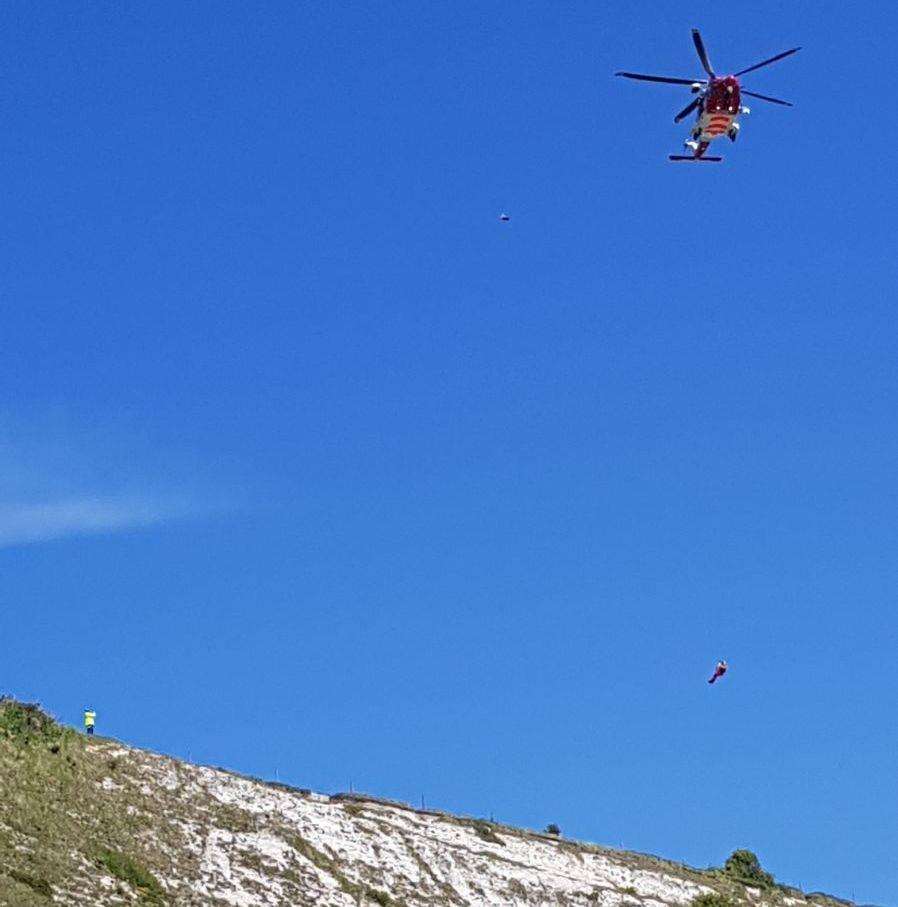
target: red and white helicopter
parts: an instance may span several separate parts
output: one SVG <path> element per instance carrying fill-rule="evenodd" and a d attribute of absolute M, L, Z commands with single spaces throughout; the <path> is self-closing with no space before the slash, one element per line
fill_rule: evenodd
<path fill-rule="evenodd" d="M 789 102 L 748 91 L 740 86 L 739 77 L 791 55 L 802 48 L 795 47 L 731 75 L 717 76 L 712 67 L 699 31 L 693 28 L 691 36 L 708 79 L 694 80 L 618 71 L 615 75 L 642 81 L 688 85 L 697 96 L 673 119 L 677 124 L 697 109 L 697 119 L 690 138 L 684 143 L 689 154 L 668 156 L 671 161 L 690 161 L 721 162 L 723 157 L 705 156 L 705 152 L 713 139 L 725 135 L 735 142 L 739 129 L 738 116 L 750 113 L 749 109 L 740 103 L 743 95 L 785 106 L 794 106 Z"/>

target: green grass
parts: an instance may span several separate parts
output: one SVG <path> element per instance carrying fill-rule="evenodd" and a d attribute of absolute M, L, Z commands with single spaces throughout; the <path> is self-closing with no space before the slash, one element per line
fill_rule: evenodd
<path fill-rule="evenodd" d="M 0 697 L 0 900 L 0 906 L 45 907 L 52 902 L 106 904 L 115 896 L 103 884 L 111 875 L 128 898 L 134 891 L 144 905 L 186 904 L 197 902 L 191 881 L 199 878 L 202 855 L 193 844 L 215 827 L 240 834 L 260 829 L 276 833 L 360 904 L 401 907 L 404 888 L 387 884 L 377 866 L 347 863 L 338 850 L 320 849 L 299 837 L 296 827 L 275 812 L 259 816 L 206 795 L 191 768 L 138 750 L 122 751 L 115 741 L 89 737 L 57 723 L 37 706 Z M 751 907 L 746 885 L 764 888 L 763 903 L 774 904 L 783 897 L 750 851 L 738 851 L 723 868 L 702 872 L 651 856 L 621 852 L 614 858 L 631 869 L 673 876 L 717 889 L 695 900 L 693 907 Z M 482 840 L 499 846 L 517 838 L 532 841 L 541 836 L 481 819 L 445 816 L 443 820 L 471 829 Z M 399 833 L 375 804 L 344 803 L 343 810 L 367 832 L 392 836 Z M 282 882 L 285 903 L 303 904 L 303 873 L 292 869 L 279 872 L 267 863 L 263 868 Z M 421 859 L 422 872 L 429 872 L 434 885 L 433 904 L 457 904 L 457 893 Z M 581 859 L 587 854 L 608 852 L 597 846 L 559 840 L 554 846 Z M 484 866 L 497 856 L 494 848 L 477 850 Z M 250 852 L 244 857 L 248 867 L 261 868 L 260 858 Z M 818 907 L 845 907 L 821 897 L 814 899 Z M 225 904 L 217 891 L 208 904 Z M 223 883 L 219 894 L 227 896 L 228 886 Z M 621 893 L 636 896 L 629 887 Z"/>
<path fill-rule="evenodd" d="M 115 851 L 107 850 L 101 852 L 98 859 L 99 864 L 113 876 L 130 885 L 139 892 L 145 902 L 153 904 L 164 904 L 164 891 L 155 877 L 147 870 L 128 855 Z"/>
<path fill-rule="evenodd" d="M 480 838 L 490 843 L 497 844 L 501 846 L 505 846 L 505 842 L 497 835 L 490 823 L 484 820 L 473 820 L 470 824 L 473 829 Z"/>
<path fill-rule="evenodd" d="M 25 872 L 12 869 L 7 874 L 14 880 L 26 886 L 39 896 L 48 900 L 52 900 L 53 892 L 52 887 L 47 880 L 33 876 Z"/>
<path fill-rule="evenodd" d="M 20 745 L 45 744 L 49 746 L 57 745 L 66 734 L 66 730 L 40 709 L 39 705 L 32 703 L 20 703 L 3 696 L 0 699 L 0 733 L 13 742 Z"/>
<path fill-rule="evenodd" d="M 152 869 L 166 870 L 170 866 L 140 835 L 151 826 L 158 841 L 176 840 L 164 819 L 166 805 L 156 792 L 151 796 L 143 795 L 131 785 L 113 793 L 104 791 L 99 783 L 113 772 L 119 780 L 126 780 L 119 766 L 113 767 L 102 740 L 89 741 L 85 736 L 56 722 L 36 705 L 0 698 L 0 786 L 5 792 L 0 801 L 0 904 L 27 905 L 47 904 L 55 893 L 57 903 L 66 903 L 68 891 L 95 897 L 102 904 L 101 866 L 118 879 L 133 884 L 145 904 L 166 904 L 165 893 Z M 75 853 L 99 866 L 95 873 L 86 872 Z"/>
<path fill-rule="evenodd" d="M 707 892 L 695 897 L 691 902 L 690 907 L 735 907 L 734 901 L 730 898 L 718 892 Z"/>
<path fill-rule="evenodd" d="M 388 893 L 368 887 L 364 892 L 366 897 L 381 907 L 398 907 L 398 902 L 394 901 Z"/>

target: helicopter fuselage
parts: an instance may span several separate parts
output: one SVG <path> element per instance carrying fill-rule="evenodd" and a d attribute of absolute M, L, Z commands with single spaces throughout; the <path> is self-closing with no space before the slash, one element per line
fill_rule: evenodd
<path fill-rule="evenodd" d="M 696 119 L 691 138 L 685 144 L 688 153 L 668 155 L 671 161 L 722 161 L 720 156 L 704 156 L 712 140 L 724 135 L 734 142 L 739 132 L 738 116 L 750 112 L 740 104 L 742 94 L 781 106 L 793 106 L 788 101 L 740 88 L 739 77 L 791 56 L 802 48 L 794 47 L 726 76 L 718 76 L 715 72 L 698 29 L 692 28 L 692 38 L 707 79 L 695 80 L 679 77 L 618 70 L 615 75 L 638 81 L 690 86 L 692 93 L 697 96 L 674 117 L 674 123 L 680 123 L 695 110 Z"/>
<path fill-rule="evenodd" d="M 704 91 L 697 113 L 696 124 L 693 129 L 693 139 L 703 146 L 702 152 L 713 139 L 729 134 L 734 127 L 742 108 L 738 80 L 733 75 L 713 79 Z"/>

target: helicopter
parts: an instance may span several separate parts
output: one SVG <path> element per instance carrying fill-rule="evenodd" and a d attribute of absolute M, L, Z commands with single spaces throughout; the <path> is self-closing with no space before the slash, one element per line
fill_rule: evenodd
<path fill-rule="evenodd" d="M 691 113 L 696 110 L 696 122 L 690 137 L 684 144 L 687 154 L 669 156 L 670 161 L 709 162 L 719 162 L 724 159 L 719 156 L 704 155 L 711 141 L 725 135 L 734 143 L 739 133 L 738 116 L 750 113 L 749 108 L 742 106 L 742 96 L 747 96 L 783 106 L 793 106 L 790 102 L 753 92 L 741 87 L 739 77 L 796 53 L 802 47 L 795 47 L 730 75 L 718 76 L 711 65 L 704 43 L 698 29 L 692 29 L 692 37 L 700 60 L 708 78 L 699 80 L 676 78 L 621 71 L 614 75 L 641 81 L 688 85 L 696 97 L 674 117 L 674 122 L 679 123 Z"/>

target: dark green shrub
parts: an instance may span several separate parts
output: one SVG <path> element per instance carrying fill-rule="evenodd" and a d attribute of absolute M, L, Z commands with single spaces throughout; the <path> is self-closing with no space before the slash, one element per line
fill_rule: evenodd
<path fill-rule="evenodd" d="M 741 849 L 733 852 L 726 862 L 724 868 L 725 874 L 734 880 L 746 885 L 763 888 L 770 888 L 774 883 L 774 877 L 763 870 L 756 854 L 746 849 Z"/>
<path fill-rule="evenodd" d="M 15 870 L 10 870 L 8 874 L 12 878 L 18 882 L 32 889 L 36 894 L 51 901 L 53 896 L 53 891 L 48 881 L 42 878 L 37 878 L 26 873 Z"/>
<path fill-rule="evenodd" d="M 545 827 L 545 834 L 556 836 L 561 836 L 561 831 L 558 825 L 554 823 L 551 823 Z"/>
<path fill-rule="evenodd" d="M 695 897 L 691 902 L 690 907 L 735 907 L 734 902 L 728 897 L 717 892 L 706 892 Z"/>
<path fill-rule="evenodd" d="M 34 740 L 42 740 L 52 744 L 63 735 L 63 729 L 35 703 L 21 703 L 6 697 L 0 697 L 0 732 L 8 738 L 21 742 L 28 743 Z"/>
<path fill-rule="evenodd" d="M 164 904 L 164 891 L 155 877 L 147 870 L 141 866 L 128 856 L 119 852 L 106 850 L 99 855 L 99 863 L 113 876 L 127 883 L 137 890 L 146 902 L 154 904 Z"/>

